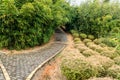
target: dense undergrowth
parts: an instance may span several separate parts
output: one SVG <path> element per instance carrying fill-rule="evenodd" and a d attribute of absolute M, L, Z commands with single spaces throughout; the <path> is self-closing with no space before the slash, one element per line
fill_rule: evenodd
<path fill-rule="evenodd" d="M 0 3 L 0 48 L 17 49 L 23 49 L 29 47 L 31 47 L 43 44 L 49 41 L 50 39 L 50 38 L 54 32 L 55 29 L 60 26 L 68 22 L 67 16 L 67 12 L 65 6 L 69 6 L 69 4 L 63 0 L 1 0 Z"/>
<path fill-rule="evenodd" d="M 92 0 L 94 1 L 89 0 L 83 3 L 79 6 L 70 6 L 70 4 L 64 0 L 16 0 L 3 0 L 1 1 L 0 2 L 0 48 L 17 49 L 24 49 L 28 47 L 32 47 L 43 44 L 49 41 L 56 28 L 60 26 L 66 25 L 66 30 L 68 31 L 75 30 L 78 35 L 74 34 L 77 36 L 82 36 L 86 37 L 81 33 L 84 33 L 91 36 L 92 34 L 95 38 L 99 38 L 101 37 L 106 39 L 103 39 L 103 42 L 110 46 L 115 47 L 117 48 L 115 49 L 120 49 L 120 45 L 117 44 L 120 42 L 119 32 L 120 34 L 120 16 L 119 11 L 120 13 L 120 7 L 118 2 L 110 3 L 109 0 L 102 0 L 103 2 L 98 1 L 100 0 Z"/>

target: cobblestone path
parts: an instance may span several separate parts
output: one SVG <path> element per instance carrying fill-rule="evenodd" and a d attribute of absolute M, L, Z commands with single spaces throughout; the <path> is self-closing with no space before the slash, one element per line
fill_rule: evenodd
<path fill-rule="evenodd" d="M 5 78 L 3 74 L 1 67 L 0 69 L 0 80 L 5 80 Z"/>
<path fill-rule="evenodd" d="M 55 43 L 58 42 L 66 42 L 67 40 L 66 34 L 61 31 L 57 31 L 55 35 L 55 42 L 51 44 L 51 45 L 44 49 L 35 51 L 36 52 L 31 52 L 23 54 L 7 55 L 3 54 L 5 53 L 0 53 L 0 58 L 9 75 L 11 80 L 25 80 L 32 71 L 39 65 L 44 61 L 53 55 L 58 51 L 66 45 L 61 43 L 62 44 Z M 2 74 L 1 69 L 0 70 L 0 80 L 4 80 L 5 79 L 1 79 L 4 78 Z"/>

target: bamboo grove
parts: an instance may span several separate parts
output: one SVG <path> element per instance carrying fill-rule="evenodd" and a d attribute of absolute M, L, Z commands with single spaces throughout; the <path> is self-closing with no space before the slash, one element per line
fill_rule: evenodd
<path fill-rule="evenodd" d="M 68 21 L 66 14 L 65 8 L 62 7 L 64 6 L 68 6 L 70 5 L 63 0 L 1 0 L 0 3 L 0 48 L 17 49 L 24 49 L 28 47 L 31 47 L 43 44 L 49 41 L 50 39 L 50 38 L 54 32 L 55 29 L 60 26 L 64 24 Z"/>
<path fill-rule="evenodd" d="M 117 30 L 119 34 L 120 30 L 120 7 L 118 2 L 111 3 L 110 0 L 101 0 L 104 2 L 100 2 L 100 0 L 88 0 L 80 5 L 81 6 L 72 6 L 67 2 L 64 0 L 0 0 L 0 48 L 17 49 L 23 49 L 36 46 L 41 45 L 48 42 L 53 34 L 56 28 L 57 28 L 64 25 L 66 26 L 66 31 L 76 30 L 78 33 L 82 33 L 94 35 L 97 39 L 99 37 L 108 35 L 111 31 L 116 30 Z"/>

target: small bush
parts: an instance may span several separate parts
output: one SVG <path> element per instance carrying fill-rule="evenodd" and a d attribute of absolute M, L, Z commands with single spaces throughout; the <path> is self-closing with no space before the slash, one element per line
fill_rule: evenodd
<path fill-rule="evenodd" d="M 119 33 L 120 31 L 119 27 L 114 27 L 116 28 L 113 28 L 111 32 L 114 33 Z"/>
<path fill-rule="evenodd" d="M 84 39 L 83 41 L 85 44 L 92 41 L 93 40 L 88 39 Z"/>
<path fill-rule="evenodd" d="M 117 44 L 115 40 L 108 38 L 104 38 L 103 40 L 102 38 L 102 43 L 103 43 L 109 46 L 109 47 L 113 47 L 117 46 Z"/>
<path fill-rule="evenodd" d="M 96 69 L 85 60 L 77 59 L 72 59 L 68 60 L 64 60 L 62 63 L 61 67 L 62 73 L 66 76 L 68 80 L 83 80 L 87 79 L 96 75 L 97 73 Z"/>
<path fill-rule="evenodd" d="M 79 39 L 81 38 L 74 38 L 74 42 L 75 44 L 79 44 L 83 42 Z"/>
<path fill-rule="evenodd" d="M 104 50 L 105 49 L 100 46 L 96 46 L 95 52 L 96 51 L 100 53 L 104 51 Z"/>
<path fill-rule="evenodd" d="M 111 59 L 107 57 L 99 55 L 93 55 L 87 58 L 88 63 L 89 62 L 93 65 L 97 66 L 100 65 L 101 66 L 105 69 L 106 69 L 110 67 L 114 64 L 114 61 Z"/>
<path fill-rule="evenodd" d="M 74 38 L 79 38 L 79 34 L 78 33 L 74 33 L 72 34 Z"/>
<path fill-rule="evenodd" d="M 73 30 L 69 31 L 73 34 L 78 32 L 76 30 Z"/>
<path fill-rule="evenodd" d="M 92 50 L 89 49 L 84 51 L 83 50 L 82 54 L 87 57 L 93 55 L 100 54 Z"/>
<path fill-rule="evenodd" d="M 120 57 L 116 57 L 115 59 L 114 57 L 115 64 L 120 65 Z"/>
<path fill-rule="evenodd" d="M 113 78 L 109 77 L 104 77 L 102 78 L 91 78 L 87 80 L 115 80 Z"/>
<path fill-rule="evenodd" d="M 81 39 L 83 39 L 87 38 L 87 35 L 83 33 L 81 33 L 80 36 Z"/>
<path fill-rule="evenodd" d="M 89 48 L 85 46 L 82 46 L 77 49 L 82 53 L 84 51 L 89 49 Z"/>
<path fill-rule="evenodd" d="M 74 42 L 81 41 L 80 38 L 74 38 Z"/>
<path fill-rule="evenodd" d="M 120 66 L 116 65 L 113 65 L 113 66 L 109 68 L 107 72 L 108 72 L 108 75 L 119 80 L 120 80 Z"/>
<path fill-rule="evenodd" d="M 81 43 L 77 44 L 74 44 L 74 47 L 77 48 L 84 47 L 86 45 L 82 43 L 82 40 Z"/>
<path fill-rule="evenodd" d="M 100 44 L 101 42 L 101 40 L 99 39 L 95 39 L 93 42 L 96 44 Z"/>
<path fill-rule="evenodd" d="M 93 42 L 89 42 L 85 44 L 91 49 L 94 50 L 99 46 L 95 45 Z"/>
<path fill-rule="evenodd" d="M 100 53 L 100 54 L 104 56 L 108 57 L 112 59 L 118 56 L 119 56 L 115 51 L 111 51 L 107 50 Z"/>
<path fill-rule="evenodd" d="M 95 37 L 92 35 L 88 35 L 88 39 L 94 40 Z"/>
<path fill-rule="evenodd" d="M 102 47 L 108 47 L 103 43 L 98 44 Z"/>

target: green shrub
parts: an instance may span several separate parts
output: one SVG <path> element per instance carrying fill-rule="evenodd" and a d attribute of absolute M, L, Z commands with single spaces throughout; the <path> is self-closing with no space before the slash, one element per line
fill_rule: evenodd
<path fill-rule="evenodd" d="M 79 33 L 75 30 L 71 30 L 70 32 L 73 34 L 75 33 Z"/>
<path fill-rule="evenodd" d="M 90 0 L 92 1 L 86 1 L 79 6 L 75 7 L 71 10 L 72 15 L 73 14 L 72 18 L 69 18 L 72 20 L 68 23 L 67 23 L 66 27 L 68 30 L 73 29 L 77 30 L 82 33 L 89 34 L 95 35 L 93 36 L 100 38 L 98 37 L 104 36 L 109 34 L 109 32 L 111 32 L 114 27 L 118 27 L 119 29 L 120 23 L 119 25 L 120 21 L 120 14 L 117 13 L 120 12 L 120 3 L 111 3 L 110 0 L 108 0 L 108 2 L 99 3 L 98 0 L 93 0 L 95 1 Z M 113 13 L 115 14 L 111 14 L 111 10 Z"/>
<path fill-rule="evenodd" d="M 96 46 L 95 51 L 97 51 L 99 53 L 103 52 L 105 49 L 100 46 Z"/>
<path fill-rule="evenodd" d="M 74 38 L 74 42 L 81 41 L 80 38 Z"/>
<path fill-rule="evenodd" d="M 88 35 L 88 39 L 94 40 L 95 37 L 92 35 Z"/>
<path fill-rule="evenodd" d="M 100 54 L 104 56 L 108 57 L 112 59 L 118 56 L 119 56 L 115 51 L 111 51 L 107 50 L 100 53 Z"/>
<path fill-rule="evenodd" d="M 86 45 L 91 49 L 94 50 L 99 46 L 96 45 L 92 42 L 88 42 Z"/>
<path fill-rule="evenodd" d="M 72 34 L 74 38 L 79 38 L 79 34 L 78 33 L 74 33 Z"/>
<path fill-rule="evenodd" d="M 61 68 L 62 72 L 67 78 L 69 80 L 83 80 L 87 79 L 96 75 L 97 73 L 96 69 L 93 67 L 91 67 L 93 66 L 88 63 L 87 62 L 87 61 L 79 59 L 69 59 L 71 60 L 66 60 L 62 62 Z"/>
<path fill-rule="evenodd" d="M 116 57 L 114 58 L 115 64 L 120 65 L 120 57 Z"/>
<path fill-rule="evenodd" d="M 99 45 L 104 48 L 104 47 L 108 47 L 103 43 L 100 43 Z"/>
<path fill-rule="evenodd" d="M 86 60 L 89 60 L 87 61 L 94 65 L 102 65 L 103 68 L 106 69 L 110 67 L 114 64 L 114 61 L 108 57 L 103 56 L 99 55 L 93 55 L 87 58 L 89 59 Z"/>
<path fill-rule="evenodd" d="M 88 39 L 84 39 L 83 41 L 85 44 L 89 42 L 92 42 L 92 40 Z"/>
<path fill-rule="evenodd" d="M 114 33 L 119 33 L 120 31 L 119 27 L 114 27 L 116 28 L 113 28 L 111 32 Z"/>
<path fill-rule="evenodd" d="M 87 35 L 83 33 L 80 33 L 80 38 L 83 39 L 87 38 Z"/>
<path fill-rule="evenodd" d="M 100 77 L 98 78 L 91 78 L 87 80 L 115 80 L 113 78 L 109 77 Z"/>
<path fill-rule="evenodd" d="M 110 38 L 104 38 L 103 40 L 102 38 L 102 43 L 103 43 L 109 46 L 109 47 L 113 47 L 117 46 L 117 45 L 116 41 Z"/>
<path fill-rule="evenodd" d="M 97 69 L 98 73 L 96 76 L 101 77 L 105 77 L 107 74 L 107 69 L 113 65 L 114 63 L 114 61 L 107 57 L 99 55 L 93 55 L 89 57 L 88 56 L 87 60 L 89 63 Z"/>
<path fill-rule="evenodd" d="M 90 49 L 85 46 L 80 46 L 82 47 L 78 47 L 78 50 L 82 53 L 84 51 Z"/>
<path fill-rule="evenodd" d="M 95 44 L 99 44 L 102 43 L 101 40 L 102 39 L 96 39 L 93 41 Z"/>
<path fill-rule="evenodd" d="M 92 56 L 90 55 L 95 55 L 100 54 L 92 50 L 89 49 L 84 51 L 83 50 L 82 54 L 87 57 Z"/>
<path fill-rule="evenodd" d="M 67 13 L 68 9 L 65 9 L 65 7 L 70 8 L 69 4 L 63 0 L 55 1 L 55 3 L 54 4 L 52 0 L 46 0 L 48 1 L 42 0 L 6 0 L 1 0 L 0 3 L 0 48 L 17 49 L 25 49 L 25 48 L 37 46 L 48 42 L 53 34 L 55 29 L 59 26 L 64 24 L 68 22 Z M 64 8 L 63 6 L 64 4 Z M 54 16 L 55 15 L 57 16 Z"/>
<path fill-rule="evenodd" d="M 115 78 L 119 80 L 120 78 L 120 66 L 116 65 L 114 65 L 108 69 L 108 75 L 111 77 Z"/>

